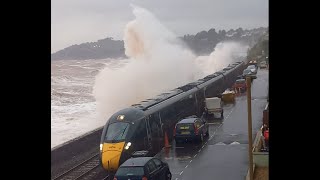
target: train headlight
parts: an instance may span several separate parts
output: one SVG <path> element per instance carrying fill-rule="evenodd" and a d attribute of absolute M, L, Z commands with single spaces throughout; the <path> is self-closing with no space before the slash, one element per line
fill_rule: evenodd
<path fill-rule="evenodd" d="M 125 147 L 126 150 L 128 150 L 131 145 L 131 142 L 128 142 Z"/>
<path fill-rule="evenodd" d="M 100 150 L 101 152 L 103 148 L 103 144 L 100 144 Z"/>

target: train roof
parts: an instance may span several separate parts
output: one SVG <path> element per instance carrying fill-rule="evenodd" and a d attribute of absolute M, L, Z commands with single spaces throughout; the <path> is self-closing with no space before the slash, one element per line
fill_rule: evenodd
<path fill-rule="evenodd" d="M 140 109 L 144 111 L 145 110 L 165 100 L 170 98 L 183 92 L 183 90 L 179 89 L 173 89 L 173 90 L 162 93 L 153 98 L 150 98 L 142 101 L 136 104 L 133 104 L 132 107 Z"/>
<path fill-rule="evenodd" d="M 227 65 L 229 66 L 220 71 L 218 71 L 203 78 L 198 80 L 179 87 L 175 89 L 168 91 L 158 95 L 158 96 L 152 98 L 146 99 L 138 103 L 131 105 L 131 108 L 140 109 L 138 110 L 145 111 L 158 104 L 164 101 L 184 92 L 186 92 L 196 87 L 199 87 L 199 85 L 204 84 L 208 81 L 218 77 L 219 76 L 223 76 L 225 72 L 226 73 L 227 73 L 232 69 L 233 69 L 240 64 L 244 62 L 236 62 L 232 64 Z"/>
<path fill-rule="evenodd" d="M 117 112 L 110 117 L 109 123 L 120 122 L 118 121 L 128 122 L 132 122 L 137 121 L 144 117 L 145 115 L 145 114 L 142 110 L 135 108 L 126 108 Z"/>

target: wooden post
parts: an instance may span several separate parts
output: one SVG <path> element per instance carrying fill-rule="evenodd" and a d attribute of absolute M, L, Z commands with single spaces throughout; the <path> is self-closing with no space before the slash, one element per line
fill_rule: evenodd
<path fill-rule="evenodd" d="M 253 164 L 252 147 L 252 121 L 251 104 L 251 77 L 249 76 L 246 77 L 247 89 L 247 95 L 248 113 L 248 129 L 249 149 L 249 166 L 250 180 L 253 180 Z"/>

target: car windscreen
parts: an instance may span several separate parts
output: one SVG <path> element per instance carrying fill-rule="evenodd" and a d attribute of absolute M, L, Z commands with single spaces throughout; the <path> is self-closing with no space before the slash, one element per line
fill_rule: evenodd
<path fill-rule="evenodd" d="M 245 79 L 238 79 L 240 80 L 236 80 L 236 84 L 241 84 L 245 83 Z"/>
<path fill-rule="evenodd" d="M 117 170 L 116 175 L 117 176 L 143 176 L 144 174 L 144 168 L 142 167 L 121 167 Z"/>
<path fill-rule="evenodd" d="M 113 123 L 108 126 L 107 132 L 105 137 L 105 141 L 113 141 L 113 140 L 117 141 L 121 140 L 125 140 L 126 136 L 128 132 L 129 126 L 130 126 L 129 123 L 121 122 L 115 122 L 117 123 Z"/>
<path fill-rule="evenodd" d="M 243 74 L 247 74 L 251 72 L 251 70 L 247 69 L 243 71 Z"/>

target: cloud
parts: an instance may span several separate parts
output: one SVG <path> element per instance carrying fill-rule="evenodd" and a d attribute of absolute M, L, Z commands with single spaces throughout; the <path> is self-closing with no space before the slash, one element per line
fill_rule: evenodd
<path fill-rule="evenodd" d="M 130 6 L 131 3 L 136 4 L 149 10 L 165 25 L 171 30 L 178 35 L 193 34 L 202 30 L 209 30 L 210 28 L 221 29 L 228 29 L 241 27 L 245 29 L 263 26 L 268 26 L 268 1 L 266 0 L 172 0 L 104 0 L 52 0 L 51 4 L 52 10 L 52 52 L 62 49 L 73 44 L 78 44 L 89 41 L 95 41 L 102 38 L 109 37 L 113 37 L 116 39 L 122 39 L 125 24 L 134 18 Z"/>

